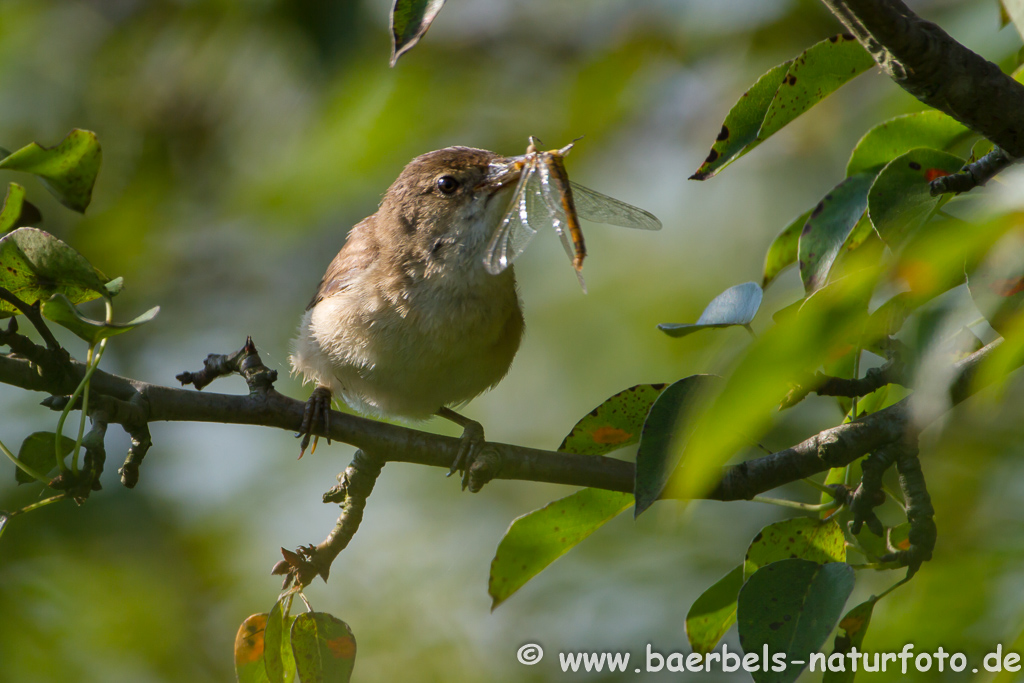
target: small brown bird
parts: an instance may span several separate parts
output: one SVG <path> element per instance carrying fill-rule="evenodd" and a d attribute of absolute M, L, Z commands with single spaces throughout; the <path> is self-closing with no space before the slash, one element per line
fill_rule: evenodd
<path fill-rule="evenodd" d="M 327 428 L 331 397 L 340 397 L 352 408 L 363 414 L 421 420 L 438 414 L 464 427 L 463 446 L 451 470 L 467 468 L 473 447 L 483 441 L 483 427 L 448 408 L 467 402 L 498 383 L 507 373 L 520 344 L 524 324 L 512 266 L 492 275 L 484 267 L 484 251 L 509 205 L 513 185 L 520 174 L 499 162 L 505 159 L 489 151 L 465 147 L 451 147 L 421 155 L 408 164 L 386 193 L 377 211 L 354 227 L 324 276 L 303 317 L 290 359 L 293 371 L 318 384 L 308 402 L 302 428 L 304 452 L 317 422 Z"/>

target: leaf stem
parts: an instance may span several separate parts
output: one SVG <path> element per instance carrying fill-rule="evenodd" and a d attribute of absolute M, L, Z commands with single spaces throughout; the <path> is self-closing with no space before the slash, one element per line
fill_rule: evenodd
<path fill-rule="evenodd" d="M 0 441 L 0 450 L 19 468 L 27 474 L 44 484 L 48 484 L 49 481 L 44 474 L 42 474 L 27 464 L 21 461 Z"/>
<path fill-rule="evenodd" d="M 751 500 L 758 502 L 806 511 L 813 512 L 818 512 L 832 508 L 837 507 L 835 501 L 819 504 L 813 504 L 787 500 L 783 499 L 778 499 L 762 496 L 754 496 Z"/>

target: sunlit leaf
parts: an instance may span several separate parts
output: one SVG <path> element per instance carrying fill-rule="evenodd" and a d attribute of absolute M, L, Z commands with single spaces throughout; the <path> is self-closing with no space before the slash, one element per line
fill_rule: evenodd
<path fill-rule="evenodd" d="M 615 394 L 578 421 L 559 447 L 558 451 L 592 455 L 602 455 L 638 442 L 643 425 L 651 406 L 668 385 L 664 384 L 640 384 Z"/>
<path fill-rule="evenodd" d="M 356 643 L 353 633 L 346 623 L 329 614 L 321 612 L 307 612 L 297 616 L 291 627 L 291 640 L 298 683 L 348 683 L 352 674 L 356 653 Z"/>
<path fill-rule="evenodd" d="M 964 165 L 964 159 L 935 149 L 917 148 L 894 159 L 883 168 L 872 185 L 868 197 L 868 211 L 870 219 L 879 235 L 891 248 L 895 249 L 902 245 L 907 236 L 926 222 L 936 209 L 949 199 L 947 195 L 931 197 L 929 183 L 938 177 L 955 173 Z"/>
<path fill-rule="evenodd" d="M 1008 18 L 1013 24 L 1019 34 L 1024 38 L 1024 3 L 1020 0 L 1000 0 L 1000 9 Z"/>
<path fill-rule="evenodd" d="M 773 68 L 759 78 L 749 90 L 744 93 L 728 114 L 707 158 L 700 167 L 689 179 L 703 180 L 713 176 L 730 163 L 758 145 L 757 135 L 769 106 L 783 80 L 786 76 L 792 61 L 792 59 Z"/>
<path fill-rule="evenodd" d="M 100 145 L 94 132 L 74 128 L 58 146 L 46 148 L 33 142 L 0 160 L 0 169 L 28 172 L 39 177 L 50 192 L 64 205 L 79 212 L 84 212 L 91 200 L 92 191 L 99 169 L 102 155 Z"/>
<path fill-rule="evenodd" d="M 821 564 L 846 561 L 845 536 L 840 526 L 833 520 L 820 520 L 808 517 L 797 517 L 770 524 L 762 529 L 755 537 L 747 549 L 743 567 L 743 577 L 746 581 L 760 568 L 777 561 L 789 558 L 800 558 Z"/>
<path fill-rule="evenodd" d="M 798 248 L 800 273 L 806 292 L 811 293 L 823 286 L 834 263 L 844 245 L 863 214 L 867 205 L 867 197 L 874 177 L 873 173 L 861 173 L 846 178 L 825 196 L 812 211 L 800 235 Z"/>
<path fill-rule="evenodd" d="M 237 632 L 234 647 L 234 656 L 236 676 L 238 683 L 270 683 L 264 665 L 264 652 L 265 648 L 264 633 L 268 617 L 266 613 L 252 615 L 244 621 Z"/>
<path fill-rule="evenodd" d="M 52 432 L 35 432 L 27 437 L 22 443 L 17 456 L 18 460 L 24 463 L 37 472 L 46 475 L 57 468 L 55 449 L 55 440 L 56 434 Z M 62 459 L 68 455 L 74 448 L 75 441 L 65 436 L 60 437 L 60 451 Z M 19 484 L 37 482 L 34 478 L 20 468 L 15 468 L 15 479 Z"/>
<path fill-rule="evenodd" d="M 40 220 L 41 216 L 37 208 L 25 200 L 25 190 L 23 186 L 13 182 L 9 184 L 3 207 L 0 211 L 0 233 L 4 233 L 15 227 L 33 224 Z"/>
<path fill-rule="evenodd" d="M 685 625 L 688 639 L 694 652 L 705 653 L 711 652 L 736 620 L 737 598 L 743 583 L 743 566 L 739 565 L 705 591 L 693 604 L 687 614 Z"/>
<path fill-rule="evenodd" d="M 45 317 L 70 330 L 79 337 L 91 344 L 95 344 L 104 339 L 127 332 L 154 319 L 159 312 L 160 307 L 155 307 L 126 323 L 108 323 L 87 318 L 62 294 L 56 294 L 43 304 L 42 312 Z"/>
<path fill-rule="evenodd" d="M 854 149 L 847 165 L 847 176 L 867 171 L 878 171 L 895 158 L 917 148 L 945 149 L 954 143 L 971 134 L 970 130 L 946 114 L 937 110 L 928 110 L 896 117 L 874 127 L 863 136 Z"/>
<path fill-rule="evenodd" d="M 746 326 L 752 321 L 758 310 L 762 300 L 763 292 L 760 286 L 753 282 L 748 282 L 728 288 L 710 302 L 696 322 L 692 324 L 661 323 L 657 327 L 671 337 L 682 337 L 703 329 L 726 327 L 740 325 Z"/>
<path fill-rule="evenodd" d="M 425 34 L 443 6 L 446 0 L 395 0 L 392 8 L 391 17 L 392 49 L 391 66 L 395 65 L 398 59 L 406 52 L 416 45 Z"/>
<path fill-rule="evenodd" d="M 805 223 L 810 216 L 812 210 L 808 210 L 796 218 L 782 230 L 769 247 L 765 259 L 762 287 L 767 287 L 783 270 L 797 261 L 799 240 Z"/>
<path fill-rule="evenodd" d="M 679 441 L 685 439 L 692 426 L 692 417 L 698 413 L 704 399 L 708 385 L 720 379 L 712 375 L 692 375 L 670 385 L 658 398 L 651 408 L 644 425 L 636 461 L 636 476 L 634 493 L 636 497 L 635 516 L 638 516 L 659 498 L 675 468 L 680 456 Z"/>
<path fill-rule="evenodd" d="M 554 501 L 542 508 L 522 516 L 513 521 L 499 545 L 491 564 L 488 591 L 492 599 L 492 610 L 513 594 L 541 571 L 607 522 L 627 509 L 634 502 L 631 494 L 589 488 L 585 488 L 565 498 Z"/>
<path fill-rule="evenodd" d="M 34 228 L 22 227 L 9 233 L 0 239 L 0 287 L 4 287 L 29 304 L 39 301 L 45 301 L 55 294 L 63 294 L 75 304 L 95 299 L 105 293 L 104 278 L 76 251 L 62 241 L 43 231 Z M 10 316 L 17 311 L 13 305 L 0 301 L 0 317 Z"/>
<path fill-rule="evenodd" d="M 873 597 L 851 609 L 839 622 L 839 628 L 843 630 L 842 636 L 837 636 L 836 643 L 833 653 L 847 654 L 852 652 L 852 648 L 861 649 L 877 598 Z M 822 683 L 853 683 L 856 673 L 852 667 L 844 667 L 844 670 L 840 671 L 829 668 L 823 673 Z"/>
<path fill-rule="evenodd" d="M 758 683 L 793 683 L 805 667 L 792 663 L 797 661 L 808 662 L 811 654 L 819 650 L 838 621 L 844 606 L 854 586 L 854 570 L 845 563 L 818 564 L 804 559 L 786 559 L 764 566 L 748 580 L 739 593 L 737 615 L 740 642 L 744 651 L 761 653 L 764 649 L 773 654 L 785 654 L 786 667 L 781 671 L 759 669 L 750 673 Z"/>
<path fill-rule="evenodd" d="M 841 34 L 817 43 L 794 60 L 768 109 L 758 135 L 758 140 L 766 139 L 856 76 L 874 66 L 875 62 L 871 56 L 851 34 Z"/>

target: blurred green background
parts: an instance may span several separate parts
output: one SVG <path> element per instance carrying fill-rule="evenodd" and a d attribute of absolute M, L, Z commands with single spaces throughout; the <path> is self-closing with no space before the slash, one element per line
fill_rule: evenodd
<path fill-rule="evenodd" d="M 584 134 L 566 164 L 574 180 L 654 212 L 666 225 L 658 234 L 587 225 L 589 295 L 582 295 L 553 235 L 542 235 L 517 264 L 527 323 L 526 339 L 507 379 L 466 408 L 494 440 L 554 449 L 576 420 L 608 396 L 635 383 L 668 381 L 721 367 L 748 343 L 741 329 L 671 340 L 655 329 L 657 322 L 693 322 L 709 299 L 729 285 L 759 279 L 764 250 L 778 231 L 840 180 L 851 146 L 872 124 L 921 106 L 875 71 L 859 78 L 724 173 L 702 184 L 685 180 L 701 163 L 730 106 L 762 72 L 842 28 L 819 2 L 808 0 L 452 0 L 420 45 L 388 69 L 387 1 L 263 0 L 0 0 L 0 145 L 55 144 L 74 126 L 97 131 L 105 154 L 92 205 L 83 218 L 55 204 L 36 181 L 23 179 L 49 230 L 77 248 L 104 272 L 128 282 L 116 304 L 123 319 L 160 304 L 157 321 L 110 344 L 103 368 L 169 386 L 180 371 L 198 368 L 206 354 L 234 351 L 252 334 L 266 363 L 282 371 L 278 389 L 303 400 L 309 392 L 287 377 L 288 345 L 309 296 L 351 226 L 370 212 L 409 158 L 454 143 L 519 154 L 532 134 L 554 148 Z M 114 470 L 129 441 L 112 428 L 105 488 L 80 509 L 64 503 L 13 520 L 0 543 L 0 682 L 233 681 L 231 649 L 237 626 L 251 613 L 270 610 L 280 582 L 268 574 L 283 547 L 321 541 L 332 527 L 338 510 L 319 501 L 352 456 L 350 447 L 335 444 L 296 462 L 297 444 L 289 433 L 237 426 L 154 423 L 153 444 L 135 491 L 121 490 Z M 392 463 L 377 484 L 359 534 L 334 565 L 329 585 L 317 582 L 306 593 L 314 606 L 348 621 L 359 643 L 355 681 L 472 681 L 619 680 L 614 676 L 559 674 L 555 662 L 559 650 L 688 650 L 682 621 L 693 599 L 736 564 L 756 530 L 786 513 L 757 503 L 661 503 L 635 523 L 625 514 L 589 539 L 491 614 L 485 585 L 493 551 L 511 519 L 572 491 L 568 487 L 500 481 L 471 496 L 440 471 Z M 1024 616 L 1024 473 L 1019 380 L 1002 395 L 981 395 L 925 434 L 925 470 L 936 506 L 940 538 L 935 561 L 877 608 L 865 645 L 871 650 L 942 647 L 978 656 L 1015 637 Z M 1007 65 L 1021 45 L 1011 26 L 1000 30 L 997 3 L 935 1 L 913 7 L 989 58 Z M 9 445 L 56 422 L 33 396 L 0 386 L 0 439 Z M 842 419 L 833 402 L 814 398 L 781 417 L 765 445 L 778 450 Z M 771 287 L 755 329 L 770 325 L 769 312 L 800 297 L 801 287 L 792 271 Z M 13 510 L 38 498 L 35 487 L 15 488 L 11 466 L 0 487 L 0 507 Z M 902 574 L 861 574 L 853 600 L 883 589 Z M 514 653 L 526 642 L 542 643 L 549 657 L 531 669 L 517 664 Z M 219 381 L 212 391 L 245 391 L 237 378 Z M 806 486 L 782 493 L 812 501 L 818 495 Z M 456 433 L 443 421 L 423 428 Z"/>

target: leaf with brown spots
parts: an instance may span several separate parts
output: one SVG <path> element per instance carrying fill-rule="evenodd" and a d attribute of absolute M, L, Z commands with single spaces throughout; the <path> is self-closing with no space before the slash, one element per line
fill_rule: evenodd
<path fill-rule="evenodd" d="M 874 177 L 874 173 L 866 172 L 847 177 L 828 193 L 812 211 L 800 234 L 798 249 L 800 274 L 806 293 L 810 294 L 819 289 L 827 282 L 829 273 L 845 243 L 865 211 L 869 190 Z"/>
<path fill-rule="evenodd" d="M 638 442 L 643 425 L 651 406 L 666 387 L 666 384 L 639 384 L 613 395 L 577 422 L 558 448 L 562 452 L 570 452 L 587 455 L 603 455 Z"/>
<path fill-rule="evenodd" d="M 844 634 L 836 636 L 833 654 L 838 653 L 845 655 L 852 652 L 852 648 L 861 649 L 866 632 L 870 622 L 874 607 L 878 599 L 873 596 L 871 598 L 849 610 L 839 623 L 839 628 L 844 630 Z M 852 683 L 855 679 L 855 672 L 851 667 L 843 671 L 826 670 L 822 679 L 822 683 Z"/>
<path fill-rule="evenodd" d="M 264 657 L 265 645 L 264 636 L 268 613 L 253 614 L 243 622 L 237 633 L 234 646 L 235 671 L 238 683 L 270 683 L 264 665 Z"/>
<path fill-rule="evenodd" d="M 935 177 L 935 172 L 956 173 L 963 165 L 965 159 L 942 151 L 926 148 L 917 148 L 892 160 L 878 174 L 868 193 L 868 214 L 876 231 L 889 247 L 896 250 L 946 202 L 950 200 L 951 194 L 934 197 L 930 194 L 929 177 Z"/>
<path fill-rule="evenodd" d="M 34 228 L 22 227 L 9 233 L 0 239 L 0 287 L 4 287 L 29 304 L 47 300 L 55 294 L 63 294 L 74 304 L 90 301 L 106 293 L 104 286 L 106 279 L 80 254 L 62 241 L 43 231 Z M 0 302 L 0 317 L 12 316 L 18 309 L 6 302 Z"/>
<path fill-rule="evenodd" d="M 865 171 L 879 171 L 893 159 L 914 149 L 925 147 L 944 150 L 971 134 L 970 130 L 946 114 L 937 110 L 928 110 L 896 117 L 875 126 L 863 136 L 854 149 L 848 162 L 846 172 L 848 176 Z"/>
<path fill-rule="evenodd" d="M 782 671 L 758 669 L 750 673 L 757 683 L 791 683 L 797 679 L 805 665 L 796 665 L 797 661 L 808 662 L 811 655 L 819 650 L 840 618 L 844 606 L 854 587 L 854 569 L 847 564 L 838 562 L 821 564 L 802 559 L 786 559 L 765 566 L 748 579 L 738 594 L 737 619 L 740 643 L 744 651 L 760 653 L 765 649 L 772 654 L 784 654 L 787 665 Z"/>
<path fill-rule="evenodd" d="M 779 560 L 797 558 L 813 561 L 822 564 L 832 562 L 846 562 L 845 538 L 842 529 L 835 520 L 819 520 L 808 517 L 797 517 L 768 525 L 759 532 L 749 546 L 744 559 L 744 580 L 749 579 L 759 568 Z"/>
<path fill-rule="evenodd" d="M 514 520 L 499 545 L 491 564 L 488 591 L 492 599 L 492 610 L 513 594 L 544 569 L 613 518 L 633 505 L 633 495 L 598 489 L 586 488 Z"/>
<path fill-rule="evenodd" d="M 43 147 L 34 142 L 0 160 L 0 169 L 26 172 L 38 176 L 49 191 L 65 206 L 79 212 L 84 212 L 91 200 L 91 195 L 100 166 L 102 155 L 100 145 L 94 132 L 73 128 L 61 143 L 53 147 Z"/>
<path fill-rule="evenodd" d="M 330 614 L 319 612 L 307 612 L 297 616 L 291 627 L 291 642 L 297 674 L 297 682 L 302 683 L 348 683 L 351 677 L 356 653 L 356 643 L 353 633 L 347 624 Z"/>

